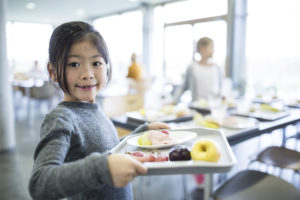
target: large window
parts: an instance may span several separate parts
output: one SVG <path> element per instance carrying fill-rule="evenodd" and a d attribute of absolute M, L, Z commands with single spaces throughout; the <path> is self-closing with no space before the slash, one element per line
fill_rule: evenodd
<path fill-rule="evenodd" d="M 193 60 L 200 57 L 195 52 L 195 47 L 196 43 L 200 38 L 205 36 L 210 37 L 215 41 L 215 53 L 214 58 L 216 63 L 220 65 L 224 69 L 225 64 L 226 50 L 227 24 L 225 20 L 227 12 L 227 0 L 217 0 L 207 1 L 192 0 L 188 1 L 167 4 L 163 6 L 155 8 L 155 45 L 156 52 L 154 52 L 156 60 L 156 64 L 154 67 L 155 75 L 165 76 L 173 82 L 180 83 L 187 67 Z M 163 39 L 160 38 L 164 35 Z"/>
<path fill-rule="evenodd" d="M 300 30 L 299 26 L 300 12 L 300 4 L 298 0 L 280 0 L 276 1 L 268 0 L 252 0 L 248 2 L 247 40 L 246 45 L 247 71 L 248 89 L 254 88 L 253 94 L 258 95 L 262 95 L 261 93 L 271 92 L 281 96 L 284 92 L 288 92 L 292 94 L 299 93 L 300 85 L 300 53 L 299 49 L 300 43 Z"/>
<path fill-rule="evenodd" d="M 110 54 L 113 67 L 113 72 L 119 72 L 113 74 L 113 80 L 118 80 L 121 78 L 125 78 L 130 64 L 130 58 L 132 53 L 136 53 L 138 56 L 138 61 L 142 63 L 142 35 L 143 37 L 142 12 L 140 11 L 133 11 L 135 12 L 130 12 L 119 15 L 116 15 L 98 19 L 94 21 L 94 25 L 97 30 L 101 33 L 105 40 L 108 46 Z"/>
<path fill-rule="evenodd" d="M 10 21 L 7 25 L 7 40 L 8 58 L 9 64 L 12 68 L 11 72 L 17 72 L 28 73 L 32 68 L 34 64 L 34 61 L 38 61 L 41 70 L 45 70 L 48 59 L 48 47 L 50 38 L 53 28 L 51 25 L 41 24 L 25 23 L 17 22 L 11 23 Z"/>

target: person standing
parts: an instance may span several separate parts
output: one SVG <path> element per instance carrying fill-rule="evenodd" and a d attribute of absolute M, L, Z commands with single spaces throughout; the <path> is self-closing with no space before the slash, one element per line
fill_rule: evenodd
<path fill-rule="evenodd" d="M 174 100 L 175 104 L 179 102 L 182 94 L 187 90 L 191 90 L 192 101 L 195 101 L 201 98 L 207 99 L 211 97 L 216 97 L 221 95 L 222 77 L 223 77 L 220 66 L 215 63 L 211 60 L 213 56 L 214 52 L 214 43 L 212 39 L 208 37 L 203 37 L 198 40 L 196 47 L 197 52 L 200 54 L 201 58 L 199 61 L 193 61 L 187 68 L 184 79 L 183 83 L 179 89 L 175 93 Z"/>

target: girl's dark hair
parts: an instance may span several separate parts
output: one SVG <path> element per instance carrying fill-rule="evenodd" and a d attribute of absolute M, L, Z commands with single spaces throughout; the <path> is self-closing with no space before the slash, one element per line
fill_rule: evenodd
<path fill-rule="evenodd" d="M 65 23 L 59 26 L 54 30 L 50 39 L 49 48 L 49 60 L 53 67 L 55 71 L 57 80 L 60 87 L 64 92 L 70 94 L 67 83 L 66 76 L 66 67 L 70 49 L 73 44 L 86 40 L 87 40 L 94 44 L 105 61 L 107 66 L 107 75 L 108 83 L 111 79 L 112 72 L 110 59 L 108 49 L 106 44 L 103 38 L 98 31 L 97 31 L 89 24 L 84 22 L 78 21 L 71 22 Z"/>

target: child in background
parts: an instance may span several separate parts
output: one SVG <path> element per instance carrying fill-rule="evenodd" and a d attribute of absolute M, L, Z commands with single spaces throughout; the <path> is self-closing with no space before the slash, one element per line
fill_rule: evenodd
<path fill-rule="evenodd" d="M 132 199 L 132 191 L 130 182 L 138 175 L 147 173 L 147 169 L 143 164 L 127 155 L 108 153 L 119 142 L 116 130 L 110 120 L 95 102 L 96 95 L 111 79 L 111 68 L 109 55 L 105 42 L 100 34 L 89 24 L 82 22 L 69 22 L 56 27 L 51 37 L 49 47 L 49 62 L 47 68 L 51 79 L 58 84 L 64 93 L 64 99 L 50 113 L 46 115 L 41 126 L 41 139 L 35 150 L 34 157 L 34 165 L 28 188 L 33 199 L 58 199 L 62 198 L 75 199 L 107 199 L 111 200 Z M 144 131 L 150 129 L 169 129 L 168 125 L 158 122 L 138 127 L 133 133 Z"/>
<path fill-rule="evenodd" d="M 176 103 L 178 103 L 182 94 L 187 90 L 191 90 L 192 97 L 192 101 L 195 101 L 201 98 L 206 99 L 210 97 L 215 97 L 221 95 L 222 75 L 220 67 L 209 59 L 213 58 L 214 48 L 213 39 L 205 37 L 199 39 L 196 46 L 197 52 L 201 55 L 201 59 L 197 62 L 198 61 L 193 61 L 191 65 L 187 69 L 185 74 L 185 78 L 181 87 L 175 94 L 174 101 Z"/>

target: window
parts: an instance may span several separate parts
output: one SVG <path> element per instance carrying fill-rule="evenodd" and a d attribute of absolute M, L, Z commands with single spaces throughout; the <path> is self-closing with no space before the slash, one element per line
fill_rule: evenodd
<path fill-rule="evenodd" d="M 117 79 L 126 77 L 130 60 L 131 55 L 134 51 L 138 56 L 138 61 L 142 63 L 142 38 L 143 34 L 142 29 L 143 29 L 142 20 L 142 11 L 133 11 L 135 12 L 130 12 L 119 15 L 116 15 L 103 18 L 96 19 L 94 22 L 95 29 L 96 28 L 104 38 L 108 46 L 110 54 L 113 67 L 113 72 L 119 72 L 113 74 L 113 79 Z"/>
<path fill-rule="evenodd" d="M 10 21 L 7 25 L 7 41 L 8 57 L 8 61 L 11 67 L 13 72 L 22 72 L 26 73 L 30 71 L 34 64 L 34 61 L 37 60 L 40 64 L 41 70 L 46 70 L 46 64 L 48 60 L 48 48 L 49 42 L 53 29 L 52 25 L 42 24 L 27 23 L 17 22 L 11 23 Z"/>
<path fill-rule="evenodd" d="M 263 92 L 276 92 L 280 97 L 284 91 L 293 94 L 299 92 L 300 86 L 300 53 L 299 49 L 300 43 L 300 29 L 298 25 L 300 16 L 300 2 L 297 0 L 281 0 L 277 1 L 267 0 L 262 1 L 258 0 L 252 0 L 248 2 L 247 40 L 246 44 L 247 74 L 248 88 L 254 88 L 253 95 L 262 95 Z"/>
<path fill-rule="evenodd" d="M 155 40 L 155 59 L 155 75 L 165 76 L 173 82 L 180 83 L 188 65 L 192 62 L 193 58 L 198 58 L 194 53 L 195 45 L 199 38 L 206 36 L 212 38 L 215 43 L 215 52 L 214 56 L 215 62 L 224 68 L 226 55 L 227 22 L 224 20 L 227 13 L 227 0 L 216 0 L 208 1 L 190 0 L 180 2 L 167 4 L 163 6 L 156 7 L 154 12 L 155 20 L 155 29 L 154 34 Z M 161 45 L 157 42 L 156 41 L 161 41 Z"/>

